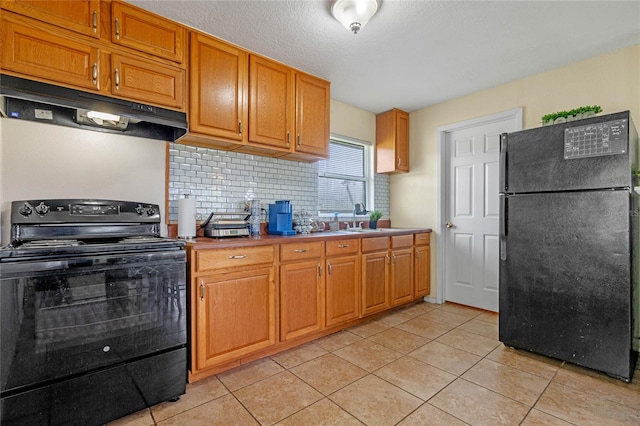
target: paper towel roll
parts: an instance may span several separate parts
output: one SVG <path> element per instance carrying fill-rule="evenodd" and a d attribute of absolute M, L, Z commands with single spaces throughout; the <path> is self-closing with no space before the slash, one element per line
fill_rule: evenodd
<path fill-rule="evenodd" d="M 192 198 L 183 198 L 179 199 L 178 212 L 178 238 L 190 238 L 196 236 L 196 201 Z"/>

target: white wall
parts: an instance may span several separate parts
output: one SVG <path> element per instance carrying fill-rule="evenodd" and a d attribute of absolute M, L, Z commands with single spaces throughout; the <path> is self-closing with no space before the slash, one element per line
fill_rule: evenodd
<path fill-rule="evenodd" d="M 161 141 L 82 130 L 5 118 L 0 120 L 0 203 L 2 234 L 2 245 L 8 244 L 10 236 L 10 203 L 15 200 L 49 198 L 87 198 L 137 201 L 159 204 L 164 219 L 165 197 L 165 185 L 166 143 Z"/>

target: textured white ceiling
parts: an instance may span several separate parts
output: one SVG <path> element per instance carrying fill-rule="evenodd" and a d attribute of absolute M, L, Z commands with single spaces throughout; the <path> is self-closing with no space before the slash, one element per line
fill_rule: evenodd
<path fill-rule="evenodd" d="M 640 1 L 479 1 L 383 0 L 377 13 L 356 36 L 330 16 L 330 1 L 308 0 L 209 1 L 186 0 L 129 0 L 134 4 L 256 52 L 331 81 L 331 98 L 376 113 L 395 107 L 411 111 L 595 56 L 640 42 Z"/>

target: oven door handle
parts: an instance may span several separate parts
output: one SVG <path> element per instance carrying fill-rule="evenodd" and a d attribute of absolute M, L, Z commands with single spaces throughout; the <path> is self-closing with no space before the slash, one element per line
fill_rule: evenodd
<path fill-rule="evenodd" d="M 66 261 L 68 267 L 71 268 L 75 268 L 92 266 L 96 263 L 91 259 L 71 259 Z"/>

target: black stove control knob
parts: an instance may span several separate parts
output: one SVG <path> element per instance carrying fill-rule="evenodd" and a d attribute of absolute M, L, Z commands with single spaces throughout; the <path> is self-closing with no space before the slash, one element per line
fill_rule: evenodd
<path fill-rule="evenodd" d="M 50 211 L 50 207 L 44 204 L 44 202 L 42 202 L 37 206 L 35 208 L 36 212 L 40 215 L 44 215 L 48 213 Z"/>
<path fill-rule="evenodd" d="M 153 206 L 149 206 L 146 211 L 148 216 L 153 216 L 155 214 L 155 210 Z"/>
<path fill-rule="evenodd" d="M 32 214 L 33 210 L 31 206 L 27 203 L 26 203 L 18 209 L 19 213 L 24 216 L 28 216 Z"/>
<path fill-rule="evenodd" d="M 140 204 L 138 204 L 138 206 L 134 209 L 135 213 L 139 215 L 143 215 L 145 211 L 144 207 Z"/>

